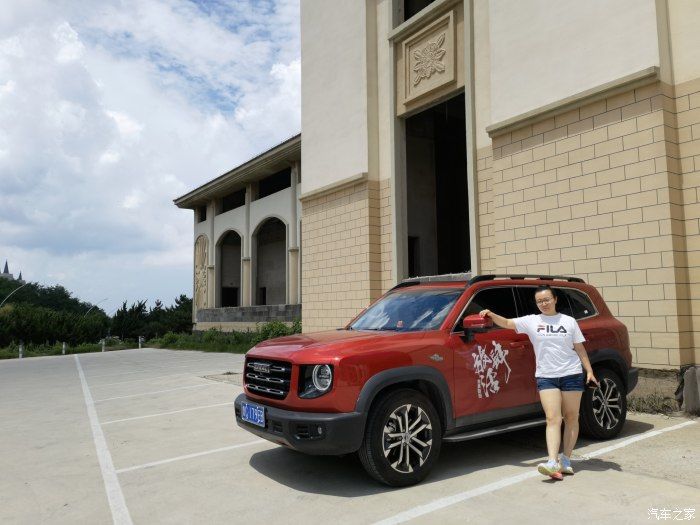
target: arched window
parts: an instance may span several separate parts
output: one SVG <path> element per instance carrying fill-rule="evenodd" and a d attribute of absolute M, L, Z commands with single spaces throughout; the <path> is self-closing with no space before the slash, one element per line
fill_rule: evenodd
<path fill-rule="evenodd" d="M 287 238 L 286 226 L 281 220 L 274 218 L 269 218 L 257 230 L 255 236 L 256 260 L 256 272 L 254 290 L 255 305 L 286 304 L 286 288 Z"/>
<path fill-rule="evenodd" d="M 228 231 L 221 239 L 218 246 L 219 254 L 219 269 L 220 307 L 231 307 L 240 306 L 241 302 L 241 237 L 236 231 Z"/>

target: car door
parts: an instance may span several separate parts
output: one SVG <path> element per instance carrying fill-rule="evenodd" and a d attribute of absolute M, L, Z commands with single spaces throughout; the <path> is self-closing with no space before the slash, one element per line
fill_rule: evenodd
<path fill-rule="evenodd" d="M 454 357 L 455 410 L 459 426 L 527 414 L 539 409 L 534 376 L 535 364 L 533 351 L 527 347 L 529 343 L 528 337 L 496 326 L 481 333 L 465 332 L 461 326 L 464 316 L 478 313 L 483 309 L 488 309 L 507 318 L 517 317 L 517 312 L 513 287 L 501 285 L 479 289 L 470 300 L 458 320 L 449 341 Z"/>

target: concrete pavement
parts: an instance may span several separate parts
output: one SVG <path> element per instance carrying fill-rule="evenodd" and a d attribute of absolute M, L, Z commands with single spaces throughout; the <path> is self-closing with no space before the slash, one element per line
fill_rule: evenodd
<path fill-rule="evenodd" d="M 377 484 L 365 474 L 354 455 L 341 458 L 305 456 L 259 440 L 236 425 L 231 402 L 242 389 L 235 384 L 205 379 L 209 375 L 242 371 L 243 355 L 145 349 L 103 353 L 0 361 L 0 495 L 0 523 L 260 523 L 281 522 L 390 523 L 539 522 L 553 515 L 572 523 L 648 523 L 650 508 L 700 509 L 700 425 L 685 419 L 631 413 L 622 436 L 610 442 L 579 441 L 577 473 L 556 484 L 531 474 L 545 453 L 543 428 L 458 444 L 445 445 L 435 470 L 422 485 L 396 490 Z M 79 367 L 86 383 L 84 392 Z"/>

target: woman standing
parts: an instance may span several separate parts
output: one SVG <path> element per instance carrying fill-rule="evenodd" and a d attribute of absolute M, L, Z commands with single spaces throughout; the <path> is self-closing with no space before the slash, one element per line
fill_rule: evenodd
<path fill-rule="evenodd" d="M 579 411 L 582 393 L 585 387 L 582 366 L 585 371 L 585 384 L 598 384 L 583 344 L 585 340 L 575 318 L 556 312 L 557 296 L 553 289 L 546 285 L 538 287 L 535 291 L 535 301 L 542 314 L 525 316 L 513 319 L 504 318 L 487 309 L 480 312 L 481 317 L 489 316 L 499 327 L 512 329 L 521 334 L 527 334 L 533 346 L 536 360 L 536 374 L 537 387 L 546 418 L 546 438 L 548 453 L 548 461 L 538 465 L 538 472 L 556 479 L 562 479 L 562 474 L 574 474 L 570 458 L 578 436 L 579 424 Z M 562 416 L 565 423 L 563 446 L 563 452 L 559 456 Z"/>

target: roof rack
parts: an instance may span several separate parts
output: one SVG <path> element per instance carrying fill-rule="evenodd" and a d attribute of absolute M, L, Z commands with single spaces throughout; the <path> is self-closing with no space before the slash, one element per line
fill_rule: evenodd
<path fill-rule="evenodd" d="M 444 282 L 463 281 L 467 282 L 467 287 L 474 275 L 470 272 L 460 273 L 446 274 L 430 276 L 422 276 L 405 279 L 391 289 L 391 290 L 430 282 Z"/>
<path fill-rule="evenodd" d="M 472 278 L 471 279 L 469 284 L 490 280 L 493 280 L 497 278 L 522 279 L 556 280 L 564 280 L 570 282 L 586 283 L 583 279 L 578 277 L 554 275 L 540 275 L 518 274 L 511 275 L 505 274 L 489 274 L 485 275 L 479 275 Z"/>

